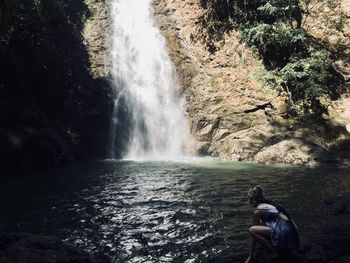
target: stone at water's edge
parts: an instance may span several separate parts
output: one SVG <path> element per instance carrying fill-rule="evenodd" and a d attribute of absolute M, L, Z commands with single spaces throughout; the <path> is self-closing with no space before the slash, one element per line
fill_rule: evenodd
<path fill-rule="evenodd" d="M 254 160 L 259 163 L 288 163 L 298 165 L 315 165 L 316 163 L 314 156 L 317 155 L 317 146 L 306 142 L 301 139 L 288 139 L 277 143 L 270 146 L 264 147 L 260 152 L 255 155 Z"/>
<path fill-rule="evenodd" d="M 53 263 L 96 263 L 100 262 L 87 252 L 65 243 L 55 237 L 49 236 L 35 235 L 24 233 L 0 233 L 0 263 Z"/>

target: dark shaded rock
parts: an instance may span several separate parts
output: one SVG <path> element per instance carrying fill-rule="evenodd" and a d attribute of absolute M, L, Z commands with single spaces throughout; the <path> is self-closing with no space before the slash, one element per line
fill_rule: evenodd
<path fill-rule="evenodd" d="M 0 233 L 0 263 L 35 263 L 54 263 L 58 262 L 63 263 L 92 263 L 97 262 L 90 254 L 71 245 L 65 243 L 55 237 L 49 236 L 33 235 L 25 233 Z"/>
<path fill-rule="evenodd" d="M 90 57 L 82 35 L 84 23 L 92 14 L 84 0 L 70 1 L 71 0 L 39 1 L 4 0 L 0 8 L 1 19 L 0 32 L 0 164 L 2 171 L 20 172 L 48 168 L 80 160 L 105 158 L 109 129 L 110 117 L 113 107 L 113 100 L 108 76 L 101 77 L 92 75 Z"/>

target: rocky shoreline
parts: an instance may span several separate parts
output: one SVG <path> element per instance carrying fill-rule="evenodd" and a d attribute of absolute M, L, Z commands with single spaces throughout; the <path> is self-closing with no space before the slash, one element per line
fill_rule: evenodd
<path fill-rule="evenodd" d="M 50 263 L 59 263 L 103 263 L 92 256 L 92 255 L 85 251 L 68 244 L 55 237 L 42 235 L 36 235 L 25 233 L 0 233 L 0 263 Z"/>

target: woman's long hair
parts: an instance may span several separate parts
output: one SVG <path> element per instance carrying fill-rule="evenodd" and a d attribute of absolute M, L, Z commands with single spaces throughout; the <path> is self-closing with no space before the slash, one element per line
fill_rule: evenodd
<path fill-rule="evenodd" d="M 287 216 L 289 220 L 291 218 L 289 214 L 283 207 L 278 204 L 274 202 L 264 198 L 263 193 L 263 188 L 259 185 L 256 186 L 248 190 L 248 197 L 250 198 L 250 202 L 253 204 L 255 200 L 257 206 L 259 203 L 264 203 L 272 205 L 276 208 L 278 212 L 283 214 Z"/>

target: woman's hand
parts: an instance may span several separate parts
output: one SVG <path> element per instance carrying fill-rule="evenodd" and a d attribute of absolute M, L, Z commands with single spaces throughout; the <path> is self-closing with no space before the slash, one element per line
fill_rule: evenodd
<path fill-rule="evenodd" d="M 245 263 L 250 263 L 251 261 L 251 256 L 250 256 L 246 259 Z"/>

